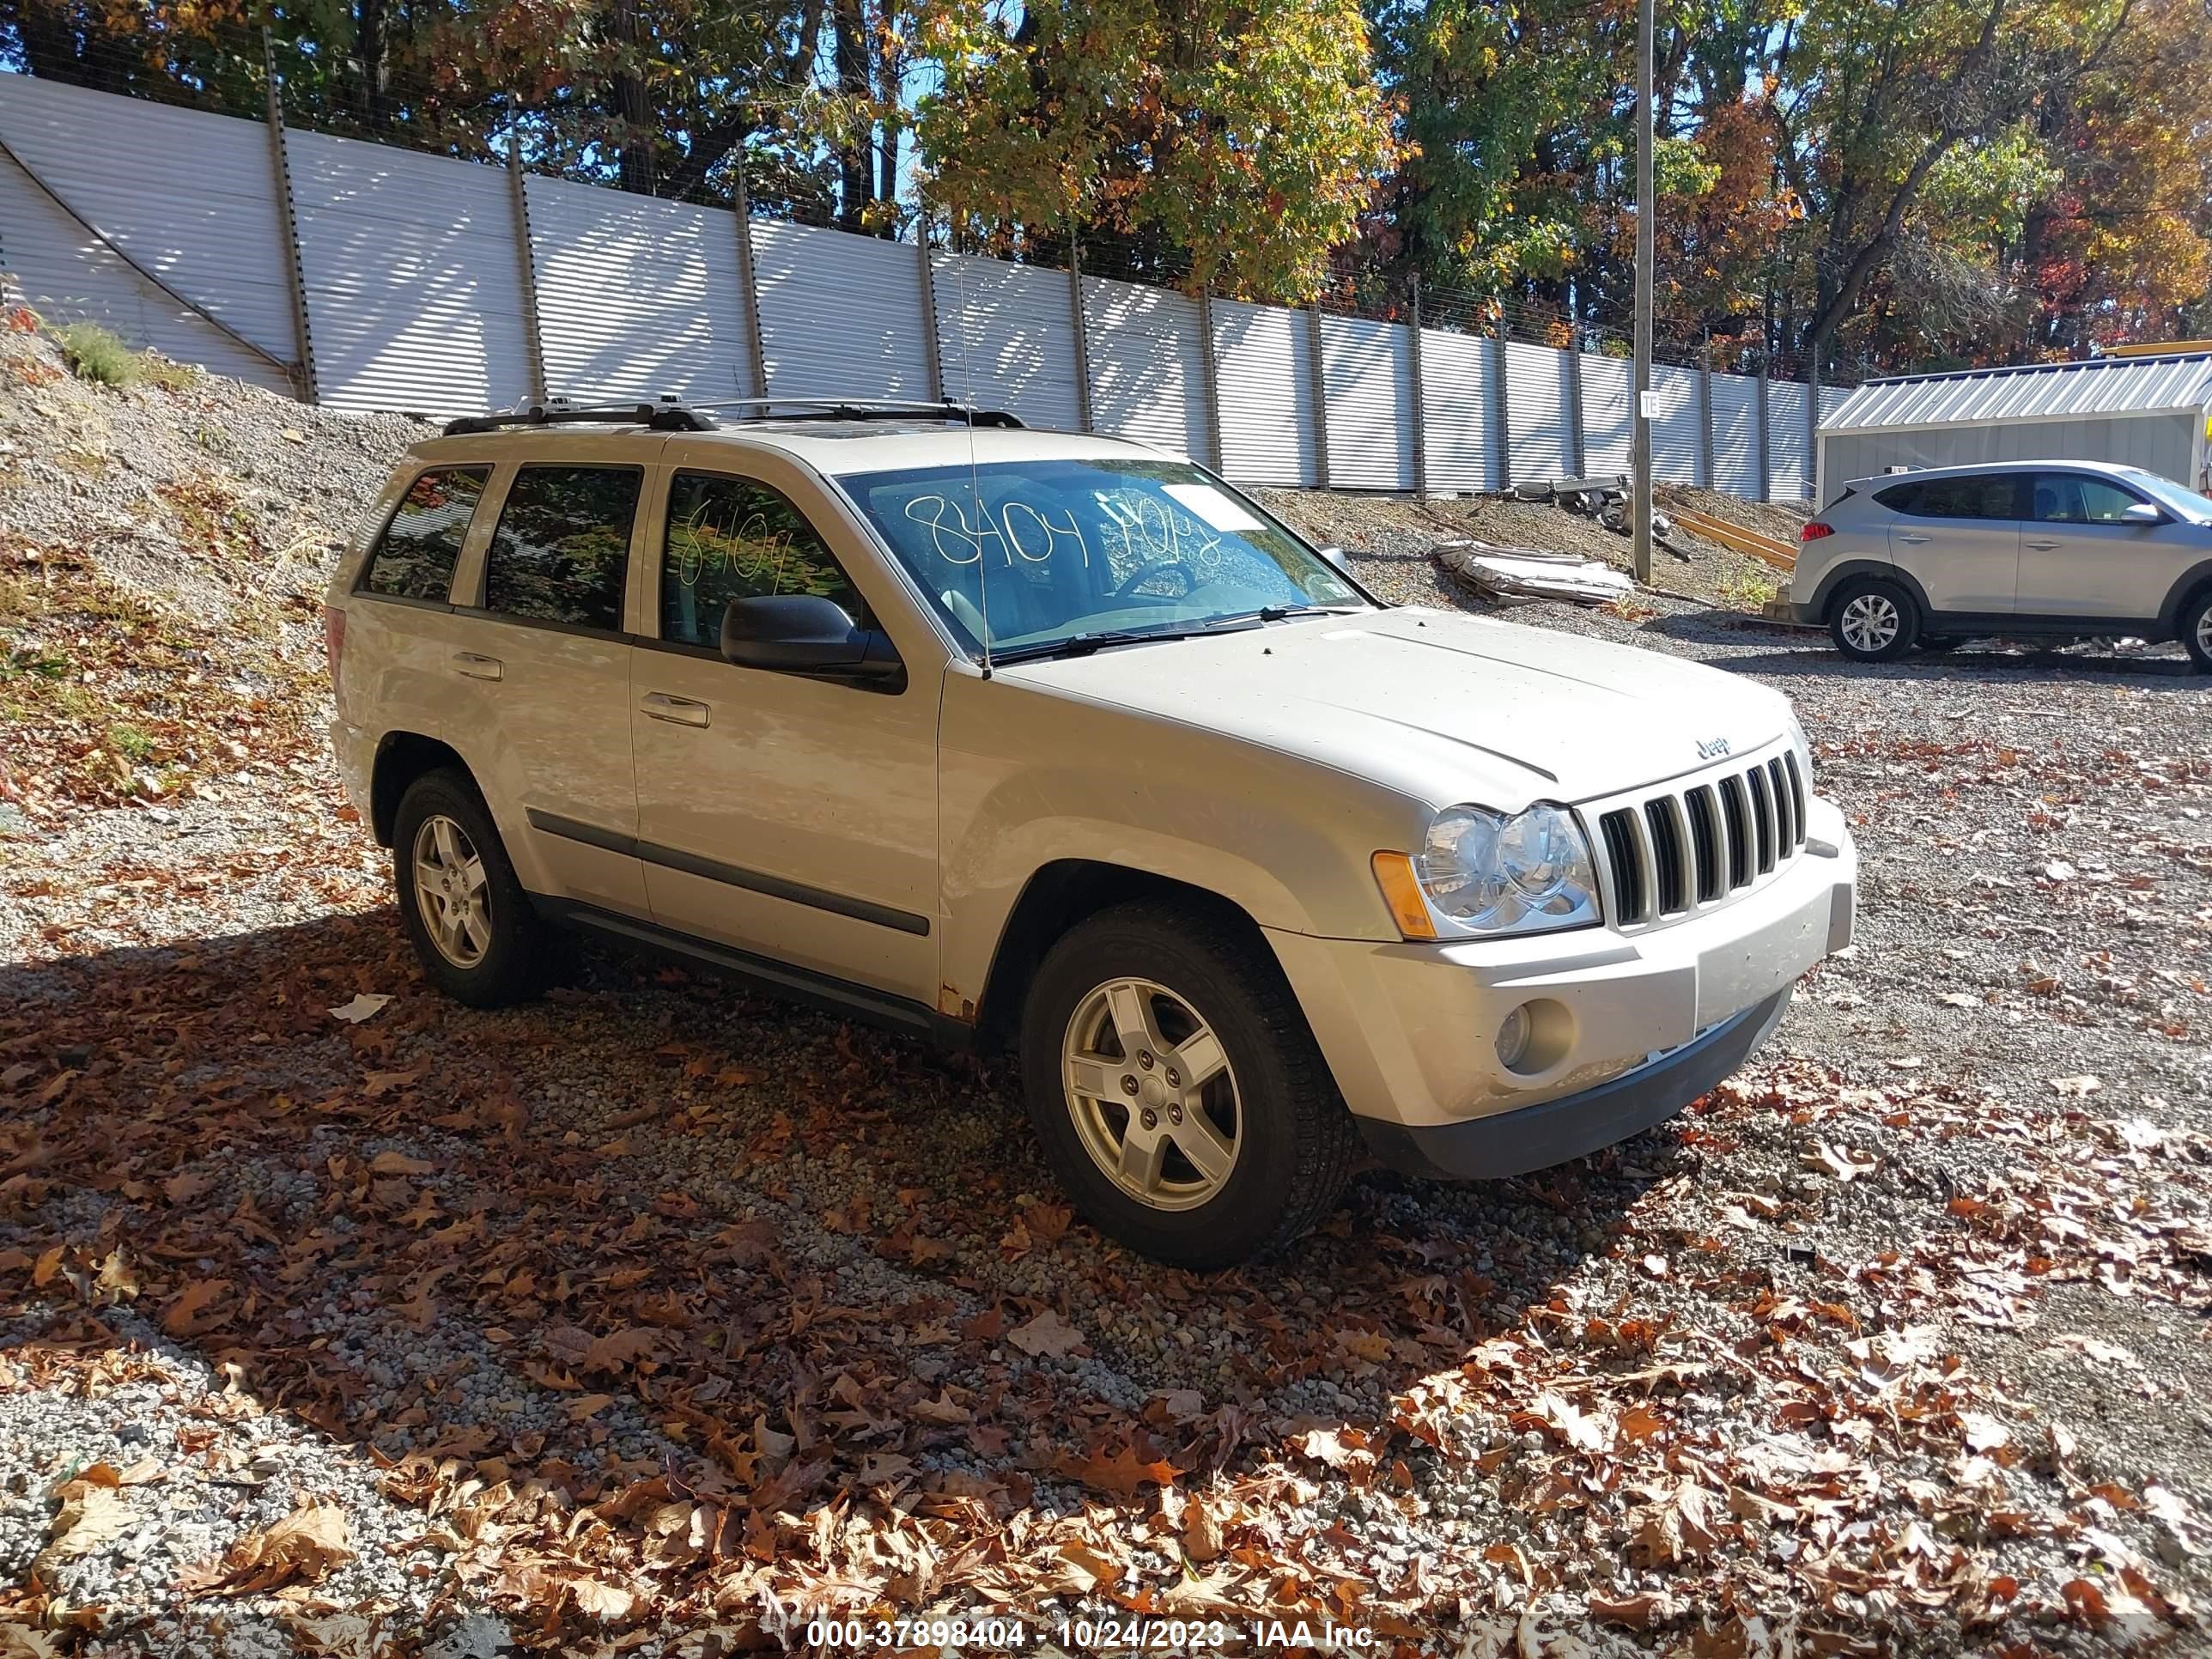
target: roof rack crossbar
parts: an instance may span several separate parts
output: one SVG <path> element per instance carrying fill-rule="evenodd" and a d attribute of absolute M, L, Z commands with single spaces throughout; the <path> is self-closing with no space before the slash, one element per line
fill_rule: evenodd
<path fill-rule="evenodd" d="M 513 427 L 573 423 L 634 424 L 664 432 L 715 430 L 714 422 L 703 412 L 678 404 L 641 403 L 582 407 L 534 404 L 521 410 L 460 417 L 448 422 L 443 431 L 448 436 L 486 433 Z"/>

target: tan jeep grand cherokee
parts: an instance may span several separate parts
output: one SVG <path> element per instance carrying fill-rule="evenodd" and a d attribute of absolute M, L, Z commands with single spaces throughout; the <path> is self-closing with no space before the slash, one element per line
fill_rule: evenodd
<path fill-rule="evenodd" d="M 1194 1267 L 1237 1261 L 1311 1224 L 1364 1154 L 1419 1176 L 1510 1176 L 1597 1149 L 1666 1118 L 1735 1069 L 1779 1020 L 1796 978 L 1851 936 L 1856 854 L 1838 812 L 1813 793 L 1808 751 L 1782 696 L 1674 659 L 1480 617 L 1377 605 L 1340 567 L 1199 466 L 1146 447 L 941 407 L 780 404 L 727 424 L 694 409 L 543 410 L 459 422 L 408 454 L 331 587 L 336 748 L 350 793 L 390 847 L 404 921 L 435 984 L 482 1006 L 536 991 L 560 924 L 669 950 L 830 1007 L 957 1043 L 1012 1044 L 1042 1150 L 1089 1218 L 1133 1248 Z"/>

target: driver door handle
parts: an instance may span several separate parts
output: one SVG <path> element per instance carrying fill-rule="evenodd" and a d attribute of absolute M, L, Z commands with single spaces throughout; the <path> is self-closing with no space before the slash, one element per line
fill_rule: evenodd
<path fill-rule="evenodd" d="M 702 728 L 710 726 L 711 706 L 701 702 L 658 692 L 644 694 L 641 701 L 641 710 L 648 717 L 670 723 Z"/>
<path fill-rule="evenodd" d="M 2035 550 L 2054 550 L 2059 549 L 2063 544 L 2059 540 L 2047 538 L 2029 539 L 2024 544 L 2028 549 Z"/>

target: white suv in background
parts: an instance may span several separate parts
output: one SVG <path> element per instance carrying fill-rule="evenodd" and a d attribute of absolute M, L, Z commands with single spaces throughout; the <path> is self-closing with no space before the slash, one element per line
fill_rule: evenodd
<path fill-rule="evenodd" d="M 829 1007 L 949 1043 L 1013 1047 L 1042 1149 L 1087 1216 L 1129 1246 L 1192 1267 L 1231 1262 L 1291 1236 L 1323 1213 L 1364 1155 L 1428 1176 L 1510 1176 L 1600 1148 L 1666 1118 L 1733 1071 L 1777 1024 L 1798 976 L 1852 936 L 1856 854 L 1839 812 L 1814 794 L 1807 744 L 1779 693 L 1680 659 L 1476 617 L 1379 605 L 1340 567 L 1199 466 L 1144 447 L 938 407 L 781 407 L 788 413 L 726 424 L 681 408 L 550 411 L 459 422 L 404 459 L 329 590 L 336 749 L 349 790 L 392 854 L 401 912 L 432 982 L 477 1006 L 527 996 L 547 975 L 557 924 L 671 951 Z"/>
<path fill-rule="evenodd" d="M 2200 670 L 2212 671 L 2212 500 L 2142 469 L 2094 463 L 2031 462 L 1936 469 L 1854 480 L 1803 529 L 1790 592 L 1796 621 L 1827 626 L 1840 652 L 1860 660 L 1893 660 L 1915 647 L 1940 651 L 1980 635 L 2180 640 Z"/>

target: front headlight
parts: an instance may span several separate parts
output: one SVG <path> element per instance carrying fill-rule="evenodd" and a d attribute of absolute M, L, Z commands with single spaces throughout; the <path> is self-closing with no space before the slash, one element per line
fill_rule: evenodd
<path fill-rule="evenodd" d="M 1413 867 L 1424 897 L 1448 931 L 1497 935 L 1530 933 L 1595 925 L 1601 920 L 1591 851 L 1571 811 L 1549 803 L 1538 803 L 1510 817 L 1474 805 L 1456 805 L 1436 814 Z"/>

